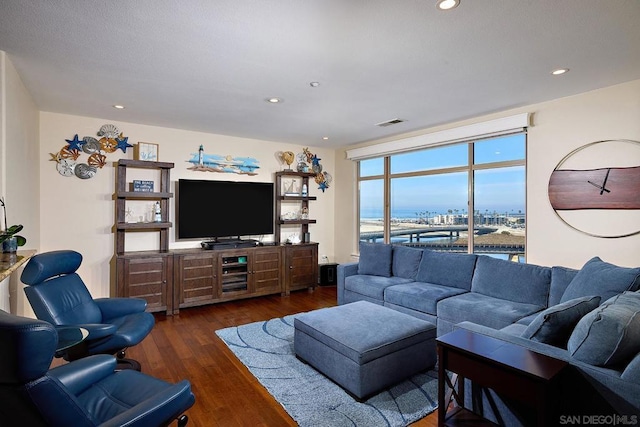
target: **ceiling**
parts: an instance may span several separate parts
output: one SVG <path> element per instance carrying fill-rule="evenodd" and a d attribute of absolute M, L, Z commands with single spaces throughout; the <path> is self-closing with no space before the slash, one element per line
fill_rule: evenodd
<path fill-rule="evenodd" d="M 6 51 L 40 110 L 303 145 L 338 147 L 376 139 L 640 79 L 640 0 L 462 0 L 458 9 L 437 11 L 434 0 L 134 0 L 127 1 L 37 0 L 1 0 L 0 5 L 0 50 Z M 385 128 L 374 124 L 397 118 L 406 121 Z M 571 70 L 563 76 L 551 76 L 551 71 L 564 66 Z M 284 102 L 270 105 L 265 98 L 280 97 Z M 113 109 L 114 103 L 126 106 L 124 110 Z"/>

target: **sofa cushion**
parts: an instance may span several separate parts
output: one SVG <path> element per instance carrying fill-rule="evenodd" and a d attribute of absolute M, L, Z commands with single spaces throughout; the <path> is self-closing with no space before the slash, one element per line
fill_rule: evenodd
<path fill-rule="evenodd" d="M 384 291 L 387 287 L 394 285 L 411 282 L 411 280 L 398 277 L 385 277 L 365 275 L 359 275 L 350 276 L 345 279 L 345 289 L 349 291 L 353 292 L 373 298 L 382 302 L 383 301 Z"/>
<path fill-rule="evenodd" d="M 548 305 L 550 307 L 560 303 L 563 295 L 570 283 L 579 271 L 579 270 L 558 266 L 552 267 L 550 290 Z"/>
<path fill-rule="evenodd" d="M 578 297 L 590 295 L 600 295 L 603 301 L 623 292 L 629 290 L 633 291 L 638 289 L 640 285 L 640 267 L 636 268 L 627 268 L 614 265 L 603 261 L 598 257 L 594 257 L 585 264 L 572 280 L 562 297 L 560 302 L 564 302 Z"/>
<path fill-rule="evenodd" d="M 436 308 L 437 302 L 445 298 L 467 292 L 462 289 L 434 284 L 418 282 L 396 285 L 387 287 L 384 291 L 384 297 L 385 303 L 389 303 L 429 314 L 436 315 Z"/>
<path fill-rule="evenodd" d="M 535 305 L 546 309 L 549 294 L 551 275 L 551 268 L 528 264 L 523 264 L 492 258 L 488 256 L 478 256 L 472 282 L 471 291 L 509 301 Z"/>
<path fill-rule="evenodd" d="M 529 325 L 524 331 L 521 336 L 528 339 L 541 342 L 559 347 L 566 348 L 567 341 L 575 326 L 582 317 L 599 306 L 601 298 L 598 296 L 588 296 L 570 300 L 560 304 L 550 307 L 539 314 Z"/>
<path fill-rule="evenodd" d="M 438 323 L 441 319 L 455 324 L 464 321 L 468 321 L 490 327 L 494 329 L 500 329 L 530 314 L 542 310 L 544 307 L 538 305 L 515 302 L 489 296 L 473 292 L 468 292 L 463 294 L 450 297 L 442 300 L 438 302 L 437 307 Z"/>
<path fill-rule="evenodd" d="M 384 244 L 360 242 L 359 249 L 359 254 L 358 274 L 365 275 L 370 275 L 386 277 L 391 277 L 392 250 L 392 246 L 388 244 Z"/>
<path fill-rule="evenodd" d="M 392 275 L 395 276 L 408 279 L 415 280 L 422 256 L 424 250 L 400 245 L 393 245 L 392 258 Z"/>
<path fill-rule="evenodd" d="M 640 294 L 635 292 L 625 292 L 606 301 L 599 307 L 586 315 L 579 321 L 569 339 L 567 348 L 570 355 L 583 362 L 598 366 L 611 367 L 627 362 L 640 351 Z"/>
<path fill-rule="evenodd" d="M 477 258 L 478 255 L 440 252 L 425 249 L 416 278 L 416 281 L 459 288 L 467 290 L 471 289 L 471 283 Z"/>

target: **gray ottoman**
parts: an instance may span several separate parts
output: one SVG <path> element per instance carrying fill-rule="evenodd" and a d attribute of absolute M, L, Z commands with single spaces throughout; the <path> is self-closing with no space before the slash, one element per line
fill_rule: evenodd
<path fill-rule="evenodd" d="M 344 305 L 317 310 L 297 316 L 294 320 L 294 348 L 297 356 L 331 379 L 359 399 L 363 399 L 416 373 L 434 366 L 437 358 L 435 349 L 436 327 L 431 323 L 391 309 L 364 301 L 360 301 Z"/>

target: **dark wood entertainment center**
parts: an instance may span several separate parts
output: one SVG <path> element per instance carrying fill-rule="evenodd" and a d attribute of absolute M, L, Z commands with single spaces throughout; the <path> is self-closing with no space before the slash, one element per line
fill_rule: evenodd
<path fill-rule="evenodd" d="M 172 225 L 169 219 L 169 199 L 174 196 L 169 191 L 170 169 L 174 167 L 174 163 L 142 161 L 123 159 L 117 163 L 116 203 L 115 244 L 116 277 L 115 294 L 119 297 L 135 297 L 147 299 L 148 311 L 175 314 L 182 308 L 274 294 L 288 295 L 291 291 L 316 287 L 318 277 L 318 244 L 313 242 L 296 244 L 279 244 L 227 249 L 208 250 L 196 248 L 168 250 L 168 231 Z M 126 200 L 147 200 L 160 201 L 162 220 L 158 222 L 126 223 Z M 160 191 L 147 193 L 127 191 L 128 182 L 126 176 L 127 167 L 159 170 L 160 174 Z M 131 231 L 158 231 L 160 239 L 159 250 L 125 252 L 125 234 Z"/>

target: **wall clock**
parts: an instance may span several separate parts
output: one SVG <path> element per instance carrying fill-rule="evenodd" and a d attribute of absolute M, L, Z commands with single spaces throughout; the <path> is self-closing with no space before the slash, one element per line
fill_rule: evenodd
<path fill-rule="evenodd" d="M 549 201 L 557 216 L 570 227 L 591 236 L 609 238 L 627 237 L 640 233 L 640 141 L 624 140 L 605 140 L 590 143 L 580 147 L 567 154 L 558 164 L 551 175 L 548 188 Z"/>

